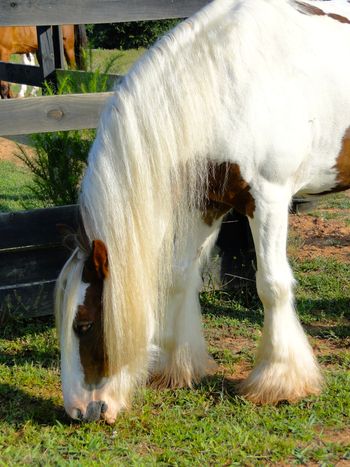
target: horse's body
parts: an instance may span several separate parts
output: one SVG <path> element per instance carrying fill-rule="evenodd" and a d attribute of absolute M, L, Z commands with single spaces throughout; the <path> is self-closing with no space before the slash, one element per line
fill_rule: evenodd
<path fill-rule="evenodd" d="M 0 61 L 9 62 L 12 54 L 36 54 L 38 50 L 38 44 L 36 27 L 32 26 L 4 26 L 0 28 Z M 86 35 L 83 27 L 76 25 L 62 25 L 62 31 L 63 45 L 65 57 L 68 65 L 73 68 L 81 67 L 81 55 L 79 49 L 82 46 L 86 45 Z M 10 88 L 7 82 L 1 81 L 1 98 L 11 97 Z"/>
<path fill-rule="evenodd" d="M 180 25 L 154 46 L 132 69 L 116 89 L 103 114 L 81 189 L 80 204 L 85 237 L 66 264 L 57 283 L 56 309 L 62 356 L 62 381 L 66 411 L 73 417 L 90 420 L 103 416 L 109 422 L 113 422 L 119 410 L 127 406 L 134 387 L 148 378 L 160 386 L 189 386 L 207 373 L 209 360 L 202 332 L 198 291 L 201 283 L 200 268 L 216 238 L 223 215 L 232 207 L 248 216 L 254 240 L 257 259 L 257 287 L 265 312 L 265 322 L 255 367 L 242 387 L 242 393 L 257 403 L 275 403 L 280 400 L 293 400 L 319 391 L 323 382 L 317 363 L 294 310 L 293 288 L 294 280 L 286 255 L 289 204 L 293 195 L 312 196 L 350 188 L 350 61 L 350 23 L 316 12 L 303 3 L 286 0 L 216 0 Z"/>

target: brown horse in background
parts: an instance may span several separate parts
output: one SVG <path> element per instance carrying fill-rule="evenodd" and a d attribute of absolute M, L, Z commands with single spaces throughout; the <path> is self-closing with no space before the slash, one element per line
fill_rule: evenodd
<path fill-rule="evenodd" d="M 0 61 L 9 62 L 12 54 L 25 54 L 30 53 L 34 54 L 38 52 L 38 44 L 36 26 L 8 26 L 0 28 Z M 87 46 L 87 37 L 84 25 L 63 25 L 62 29 L 63 45 L 65 58 L 69 67 L 83 69 L 85 68 L 84 58 L 82 52 L 82 48 Z M 1 98 L 6 98 L 13 97 L 11 94 L 9 83 L 4 81 L 0 81 L 0 90 Z"/>

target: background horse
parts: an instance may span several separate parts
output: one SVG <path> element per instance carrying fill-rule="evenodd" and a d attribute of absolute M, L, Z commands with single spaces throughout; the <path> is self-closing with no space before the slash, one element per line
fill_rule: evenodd
<path fill-rule="evenodd" d="M 217 236 L 223 216 L 231 207 L 248 217 L 254 241 L 257 261 L 256 287 L 264 308 L 264 324 L 254 369 L 240 388 L 242 394 L 256 403 L 276 403 L 281 400 L 294 400 L 321 391 L 322 378 L 317 362 L 295 312 L 293 291 L 294 279 L 286 254 L 289 206 L 293 195 L 308 197 L 350 188 L 350 63 L 350 24 L 346 19 L 318 13 L 305 3 L 289 0 L 216 0 L 174 29 L 151 48 L 118 85 L 103 113 L 98 133 L 90 154 L 79 200 L 83 234 L 61 273 L 56 286 L 56 315 L 61 351 L 61 374 L 65 408 L 70 417 L 86 420 L 103 419 L 112 424 L 120 410 L 128 406 L 135 386 L 149 379 L 156 386 L 175 387 L 190 386 L 208 372 L 210 364 L 202 329 L 198 294 L 201 284 L 200 270 Z"/>
<path fill-rule="evenodd" d="M 36 27 L 32 26 L 21 26 L 9 27 L 0 27 L 0 61 L 9 62 L 12 54 L 36 54 L 38 51 L 38 44 Z M 85 67 L 84 58 L 82 52 L 82 48 L 87 46 L 87 38 L 84 25 L 62 25 L 62 32 L 64 53 L 68 66 L 81 69 Z M 1 98 L 6 98 L 11 97 L 11 91 L 8 83 L 4 81 L 0 81 L 1 91 Z"/>
<path fill-rule="evenodd" d="M 35 66 L 36 64 L 35 58 L 34 54 L 28 53 L 22 55 L 22 60 L 23 64 L 28 65 Z M 17 97 L 19 97 L 24 98 L 27 92 L 28 87 L 26 84 L 22 84 L 18 93 Z M 32 96 L 36 96 L 40 88 L 36 86 L 32 86 L 32 89 L 30 95 Z"/>

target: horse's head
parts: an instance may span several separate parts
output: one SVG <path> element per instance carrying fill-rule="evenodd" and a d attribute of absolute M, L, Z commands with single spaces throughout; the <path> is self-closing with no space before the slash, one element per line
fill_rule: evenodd
<path fill-rule="evenodd" d="M 13 95 L 10 87 L 10 83 L 9 83 L 5 81 L 0 81 L 0 93 L 1 99 L 4 99 L 13 98 Z"/>
<path fill-rule="evenodd" d="M 113 377 L 108 377 L 108 362 L 104 342 L 103 315 L 103 294 L 104 284 L 109 276 L 107 250 L 105 244 L 99 240 L 94 240 L 89 252 L 84 251 L 80 248 L 76 249 L 66 264 L 58 280 L 56 288 L 56 315 L 61 348 L 61 375 L 65 408 L 69 416 L 75 419 L 90 421 L 102 418 L 111 423 L 115 420 L 117 410 L 113 385 Z"/>

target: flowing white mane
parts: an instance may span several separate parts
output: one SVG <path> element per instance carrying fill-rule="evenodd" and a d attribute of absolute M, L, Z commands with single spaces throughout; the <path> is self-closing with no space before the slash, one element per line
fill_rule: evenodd
<path fill-rule="evenodd" d="M 202 154 L 210 156 L 215 129 L 212 117 L 220 112 L 221 87 L 228 88 L 231 80 L 224 51 L 217 48 L 215 36 L 225 34 L 225 22 L 221 21 L 231 2 L 222 1 L 214 4 L 179 26 L 160 41 L 137 63 L 119 85 L 103 114 L 100 128 L 89 158 L 89 164 L 82 186 L 80 202 L 84 225 L 89 238 L 103 240 L 108 248 L 110 275 L 105 284 L 104 298 L 106 347 L 112 369 L 122 368 L 126 364 L 147 367 L 137 359 L 147 358 L 151 338 L 157 331 L 158 316 L 165 304 L 167 290 L 171 283 L 175 237 L 177 251 L 182 251 L 186 230 L 192 221 L 190 208 L 200 203 L 203 191 L 200 187 L 205 181 L 207 173 L 207 160 Z"/>

